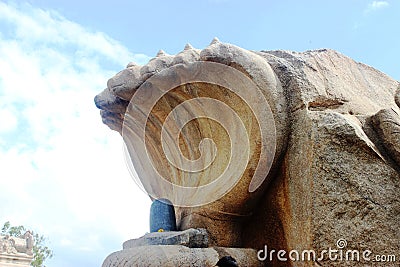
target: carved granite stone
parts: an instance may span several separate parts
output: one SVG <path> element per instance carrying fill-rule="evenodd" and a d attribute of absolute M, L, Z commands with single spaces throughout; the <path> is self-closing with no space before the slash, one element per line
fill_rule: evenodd
<path fill-rule="evenodd" d="M 221 257 L 228 255 L 230 255 L 235 258 L 238 263 L 238 266 L 247 266 L 258 267 L 263 265 L 257 261 L 256 251 L 254 249 L 236 248 L 224 248 L 220 247 L 206 248 L 189 248 L 185 246 L 173 245 L 160 245 L 158 246 L 144 246 L 128 249 L 113 253 L 106 258 L 102 266 L 105 267 L 126 266 L 145 267 L 174 267 L 178 266 L 183 267 L 214 267 Z"/>
<path fill-rule="evenodd" d="M 208 247 L 209 244 L 208 239 L 208 232 L 204 229 L 188 229 L 183 231 L 177 231 L 159 232 L 149 233 L 137 239 L 126 240 L 123 244 L 123 248 L 126 249 L 132 248 L 140 246 L 157 245 L 181 245 L 186 246 L 190 248 L 201 248 Z"/>
<path fill-rule="evenodd" d="M 165 199 L 157 199 L 153 201 L 150 210 L 150 232 L 173 231 L 177 231 L 176 222 L 175 212 L 174 207 L 171 202 Z"/>
<path fill-rule="evenodd" d="M 400 117 L 396 110 L 391 108 L 392 109 L 382 109 L 376 114 L 372 117 L 372 121 L 374 125 L 374 127 L 383 143 L 386 149 L 396 163 L 400 165 Z"/>
<path fill-rule="evenodd" d="M 188 186 L 212 184 L 209 178 L 224 171 L 228 161 L 232 144 L 240 144 L 248 158 L 240 178 L 225 195 L 215 201 L 197 206 L 176 205 L 175 209 L 178 229 L 205 228 L 209 234 L 209 249 L 197 249 L 175 246 L 161 246 L 134 248 L 110 255 L 103 266 L 118 266 L 117 257 L 126 257 L 129 266 L 147 266 L 147 257 L 154 257 L 165 266 L 184 266 L 189 262 L 195 266 L 214 266 L 219 258 L 215 250 L 219 247 L 251 248 L 253 252 L 240 256 L 227 254 L 238 260 L 239 266 L 255 266 L 260 263 L 253 253 L 267 245 L 270 249 L 322 251 L 329 248 L 338 248 L 339 241 L 347 241 L 342 249 L 371 250 L 374 255 L 400 255 L 400 189 L 399 106 L 399 83 L 378 70 L 353 60 L 333 50 L 325 49 L 304 52 L 280 51 L 249 51 L 233 45 L 220 42 L 216 39 L 205 49 L 199 50 L 187 45 L 183 51 L 174 56 L 162 51 L 145 66 L 130 65 L 108 81 L 107 88 L 94 99 L 100 109 L 103 122 L 123 135 L 128 121 L 141 123 L 142 118 L 129 118 L 131 112 L 141 104 L 132 105 L 132 101 L 142 89 L 149 89 L 147 97 L 152 97 L 151 88 L 186 80 L 185 71 L 192 71 L 201 76 L 202 70 L 198 65 L 205 62 L 216 63 L 233 68 L 249 79 L 262 96 L 245 102 L 238 92 L 214 83 L 198 82 L 180 84 L 158 101 L 147 118 L 146 135 L 146 148 L 157 170 L 173 183 Z M 205 155 L 211 158 L 215 155 L 215 161 L 202 172 L 190 174 L 175 167 L 162 144 L 163 125 L 171 112 L 177 121 L 184 117 L 184 113 L 174 114 L 173 110 L 183 103 L 201 97 L 216 99 L 237 113 L 247 133 L 248 140 L 244 140 L 237 129 L 230 137 L 226 133 L 231 125 L 238 125 L 229 119 L 225 128 L 201 117 L 180 129 L 178 150 L 187 158 L 195 160 L 204 156 L 205 139 L 212 139 L 217 149 Z M 276 256 L 264 262 L 265 266 L 365 266 L 366 262 L 353 262 L 333 261 L 326 258 L 298 262 L 280 261 Z M 263 132 L 271 128 L 273 123 L 275 151 L 273 158 L 260 156 L 265 139 Z M 164 189 L 144 172 L 138 171 L 146 190 L 162 194 Z M 259 186 L 252 190 L 252 178 L 259 164 L 270 166 Z M 207 198 L 219 191 L 217 187 L 198 195 L 170 195 L 172 203 L 182 203 L 180 198 Z M 260 99 L 269 107 L 273 122 L 266 125 L 256 117 L 263 109 Z M 135 167 L 140 167 L 142 160 L 131 152 Z M 236 76 L 224 84 L 238 84 L 242 81 Z M 217 74 L 224 83 L 227 76 L 222 72 Z M 195 105 L 195 111 L 203 112 L 201 105 Z M 209 106 L 210 112 L 218 111 L 217 106 Z M 164 254 L 171 258 L 162 259 Z"/>

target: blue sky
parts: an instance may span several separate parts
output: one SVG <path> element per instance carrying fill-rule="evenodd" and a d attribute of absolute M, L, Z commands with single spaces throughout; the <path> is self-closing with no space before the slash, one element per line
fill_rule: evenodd
<path fill-rule="evenodd" d="M 116 0 L 112 1 L 71 1 L 31 0 L 32 5 L 42 8 L 52 8 L 67 18 L 91 30 L 103 32 L 121 43 L 135 53 L 141 53 L 152 56 L 161 48 L 172 55 L 183 49 L 185 43 L 189 42 L 194 46 L 200 48 L 207 46 L 211 39 L 216 36 L 222 41 L 229 42 L 251 50 L 265 50 L 282 49 L 300 51 L 319 48 L 330 48 L 335 49 L 357 60 L 373 66 L 400 80 L 400 71 L 396 66 L 400 56 L 396 50 L 399 45 L 399 35 L 400 21 L 398 17 L 400 6 L 400 1 L 345 0 L 333 1 L 309 0 L 305 1 L 284 0 L 280 1 L 262 0 L 256 1 L 252 0 L 244 1 L 239 0 L 147 1 Z"/>
<path fill-rule="evenodd" d="M 52 0 L 0 1 L 0 204 L 0 223 L 9 220 L 13 223 L 29 226 L 48 237 L 55 254 L 54 258 L 48 262 L 48 267 L 99 266 L 108 254 L 120 249 L 123 241 L 144 234 L 148 229 L 148 211 L 150 203 L 146 195 L 137 188 L 126 167 L 120 136 L 103 125 L 92 98 L 104 88 L 108 79 L 131 61 L 143 64 L 161 48 L 171 54 L 181 51 L 187 42 L 198 48 L 204 48 L 216 35 L 221 41 L 232 43 L 251 50 L 269 50 L 280 49 L 300 51 L 322 48 L 331 48 L 378 69 L 399 81 L 400 43 L 400 2 L 359 0 L 333 1 L 237 1 L 233 0 L 161 1 L 56 1 Z"/>

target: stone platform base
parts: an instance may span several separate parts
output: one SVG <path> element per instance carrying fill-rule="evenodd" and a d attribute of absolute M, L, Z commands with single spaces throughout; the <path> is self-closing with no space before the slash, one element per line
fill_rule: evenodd
<path fill-rule="evenodd" d="M 210 248 L 190 248 L 180 245 L 154 245 L 152 246 L 142 246 L 123 250 L 113 253 L 106 258 L 102 266 L 103 267 L 157 267 L 161 266 L 166 267 L 214 267 L 220 258 L 229 255 L 236 259 L 238 266 L 263 266 L 262 263 L 257 260 L 257 253 L 255 249 L 233 248 L 214 247 Z"/>
<path fill-rule="evenodd" d="M 0 267 L 29 267 L 33 257 L 29 255 L 21 253 L 10 254 L 4 253 L 0 253 Z"/>
<path fill-rule="evenodd" d="M 231 256 L 236 260 L 239 266 L 246 266 L 251 267 L 264 266 L 257 259 L 257 251 L 253 249 L 239 248 L 213 247 L 208 247 L 208 235 L 206 229 L 189 229 L 184 231 L 153 233 L 147 234 L 140 238 L 126 241 L 123 245 L 123 250 L 115 252 L 108 256 L 103 263 L 102 267 L 157 267 L 161 266 L 166 267 L 214 267 L 219 260 L 225 256 Z"/>

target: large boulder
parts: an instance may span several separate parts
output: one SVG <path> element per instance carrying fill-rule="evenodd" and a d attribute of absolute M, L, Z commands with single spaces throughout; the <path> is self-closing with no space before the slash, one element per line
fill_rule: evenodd
<path fill-rule="evenodd" d="M 250 51 L 214 40 L 207 49 L 197 50 L 188 45 L 181 53 L 173 56 L 161 52 L 145 66 L 130 65 L 110 80 L 107 89 L 94 98 L 106 125 L 122 134 L 144 189 L 154 198 L 167 198 L 175 205 L 178 229 L 205 228 L 209 232 L 209 247 L 240 247 L 290 251 L 314 250 L 317 256 L 309 261 L 280 260 L 275 254 L 263 261 L 268 266 L 366 266 L 368 259 L 358 261 L 334 260 L 317 254 L 329 248 L 340 250 L 345 254 L 347 250 L 363 252 L 371 250 L 370 261 L 377 255 L 398 255 L 400 251 L 400 175 L 399 124 L 399 83 L 376 69 L 355 61 L 335 51 L 324 49 L 300 53 L 288 51 Z M 158 94 L 158 90 L 164 94 L 148 107 L 142 104 Z M 201 98 L 215 99 L 212 106 L 192 100 Z M 178 168 L 187 164 L 188 159 L 199 164 L 190 169 Z M 186 249 L 170 248 L 172 254 L 185 254 Z M 213 180 L 225 172 L 231 180 Z M 229 167 L 229 162 L 236 159 L 240 162 Z M 171 120 L 174 127 L 165 127 Z M 153 179 L 158 175 L 166 181 Z M 211 145 L 209 139 L 213 139 L 214 151 Z M 194 121 L 190 115 L 198 114 Z M 156 171 L 149 171 L 150 164 Z M 237 116 L 229 116 L 232 110 Z M 212 64 L 228 67 L 223 69 Z M 204 259 L 201 252 L 198 259 Z M 145 143 L 144 150 L 140 142 Z"/>

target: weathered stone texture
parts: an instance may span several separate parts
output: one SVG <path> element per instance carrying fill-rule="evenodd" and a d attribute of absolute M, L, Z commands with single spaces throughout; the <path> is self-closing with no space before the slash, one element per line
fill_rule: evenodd
<path fill-rule="evenodd" d="M 156 246 L 142 246 L 130 249 L 125 249 L 121 251 L 115 252 L 107 257 L 101 267 L 129 266 L 142 267 L 157 267 L 161 266 L 166 267 L 174 267 L 178 266 L 183 267 L 214 267 L 220 258 L 227 255 L 230 255 L 235 258 L 239 266 L 252 266 L 257 267 L 263 265 L 257 260 L 256 251 L 252 249 L 228 248 L 189 248 L 184 246 L 174 245 L 160 245 Z"/>
<path fill-rule="evenodd" d="M 163 262 L 163 266 L 214 266 L 221 253 L 216 251 L 219 246 L 230 246 L 262 249 L 266 244 L 271 249 L 299 250 L 310 249 L 321 251 L 330 247 L 335 250 L 337 240 L 345 239 L 348 245 L 343 249 L 371 250 L 374 254 L 400 255 L 400 166 L 400 120 L 399 115 L 400 83 L 371 67 L 353 60 L 335 51 L 325 49 L 305 52 L 275 51 L 252 52 L 215 40 L 210 46 L 200 51 L 189 46 L 175 57 L 161 53 L 145 67 L 131 66 L 124 70 L 109 81 L 107 90 L 96 97 L 96 104 L 102 111 L 103 122 L 113 129 L 121 132 L 124 108 L 139 86 L 151 75 L 176 63 L 188 64 L 200 60 L 217 62 L 234 67 L 252 79 L 262 91 L 272 109 L 277 131 L 277 151 L 271 171 L 262 187 L 252 193 L 248 191 L 252 162 L 237 185 L 220 200 L 199 208 L 176 208 L 177 224 L 179 229 L 206 228 L 209 233 L 209 245 L 215 248 L 191 249 L 180 246 L 146 246 L 124 250 L 120 256 L 111 255 L 102 266 L 123 266 L 112 262 L 127 262 L 126 266 L 162 266 L 152 264 Z M 244 104 L 221 88 L 203 84 L 194 84 L 180 89 L 186 93 L 202 92 L 202 95 L 213 96 L 237 108 Z M 365 262 L 328 261 L 326 258 L 317 262 L 279 262 L 275 259 L 264 263 L 269 266 L 367 266 Z M 188 139 L 199 140 L 205 135 L 205 127 L 186 131 Z M 258 156 L 260 138 L 254 130 L 251 146 L 252 156 Z M 255 252 L 251 250 L 245 258 L 249 261 Z M 238 266 L 256 266 L 251 263 Z M 232 256 L 242 250 L 234 250 Z M 187 153 L 197 155 L 193 150 Z"/>
<path fill-rule="evenodd" d="M 189 229 L 182 231 L 160 232 L 149 233 L 137 239 L 133 239 L 123 242 L 123 248 L 126 249 L 132 248 L 140 246 L 151 245 L 181 245 L 186 246 L 192 248 L 201 248 L 208 247 L 209 244 L 208 239 L 208 232 L 204 229 Z"/>

